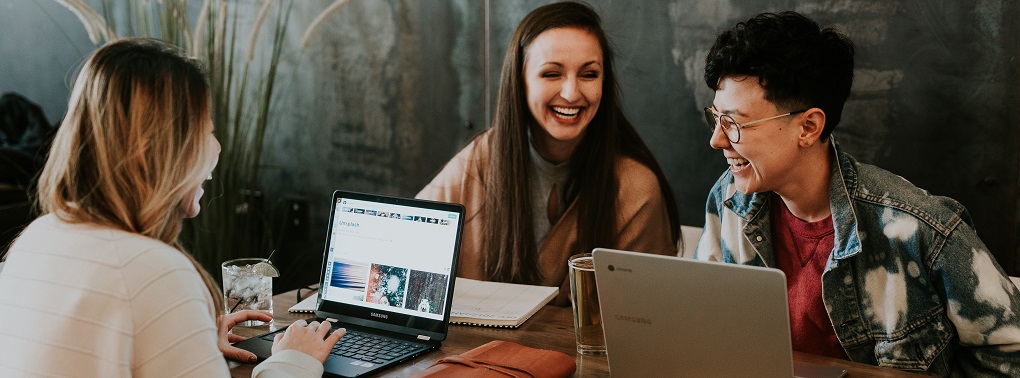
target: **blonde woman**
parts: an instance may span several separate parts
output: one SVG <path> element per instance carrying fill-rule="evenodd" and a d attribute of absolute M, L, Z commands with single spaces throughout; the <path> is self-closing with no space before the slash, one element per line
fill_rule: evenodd
<path fill-rule="evenodd" d="M 44 215 L 32 222 L 11 246 L 0 282 L 0 376 L 203 376 L 230 376 L 224 357 L 254 362 L 254 355 L 230 346 L 228 331 L 235 323 L 248 319 L 270 320 L 269 314 L 252 311 L 224 314 L 221 290 L 177 241 L 184 218 L 198 215 L 203 182 L 211 177 L 220 148 L 213 134 L 208 83 L 195 62 L 183 57 L 171 46 L 149 39 L 124 39 L 105 45 L 90 56 L 74 84 L 66 116 L 57 133 L 39 181 L 37 197 Z M 328 324 L 298 322 L 275 340 L 273 357 L 256 367 L 253 376 L 321 376 L 322 362 L 344 331 L 331 332 Z"/>

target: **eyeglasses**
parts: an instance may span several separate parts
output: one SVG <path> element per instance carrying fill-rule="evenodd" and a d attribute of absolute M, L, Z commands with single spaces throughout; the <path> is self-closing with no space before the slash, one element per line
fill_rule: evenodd
<path fill-rule="evenodd" d="M 718 112 L 714 107 L 706 107 L 704 110 L 706 120 L 713 133 L 717 124 L 718 124 L 731 143 L 738 143 L 740 139 L 740 129 L 747 128 L 759 123 L 792 115 L 805 112 L 809 109 L 795 111 L 771 117 L 744 123 L 737 123 L 730 115 Z"/>

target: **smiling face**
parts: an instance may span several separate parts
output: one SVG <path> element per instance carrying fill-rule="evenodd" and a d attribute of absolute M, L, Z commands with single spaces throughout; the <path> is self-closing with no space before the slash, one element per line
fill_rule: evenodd
<path fill-rule="evenodd" d="M 781 191 L 799 181 L 795 173 L 800 162 L 798 140 L 802 128 L 796 127 L 801 115 L 793 115 L 763 122 L 741 130 L 739 143 L 731 143 L 719 126 L 715 128 L 710 143 L 713 148 L 722 150 L 739 191 L 746 194 L 773 191 Z M 721 113 L 730 115 L 736 122 L 743 123 L 775 116 L 788 111 L 779 109 L 764 98 L 765 93 L 757 77 L 738 76 L 722 78 L 715 94 L 714 107 Z"/>
<path fill-rule="evenodd" d="M 580 142 L 588 125 L 597 113 L 602 96 L 603 80 L 603 52 L 597 38 L 585 30 L 576 28 L 553 28 L 545 31 L 538 35 L 526 49 L 524 72 L 528 107 L 538 127 L 532 128 L 532 137 L 536 148 L 542 156 L 555 163 L 565 161 Z"/>
<path fill-rule="evenodd" d="M 213 132 L 213 124 L 211 118 L 206 123 L 204 141 L 207 145 L 205 149 L 207 156 L 202 161 L 208 164 L 202 179 L 187 195 L 181 204 L 182 211 L 185 218 L 192 218 L 198 215 L 201 209 L 199 201 L 204 193 L 202 185 L 205 181 L 211 179 L 212 172 L 218 161 L 218 156 L 221 150 L 221 147 Z"/>

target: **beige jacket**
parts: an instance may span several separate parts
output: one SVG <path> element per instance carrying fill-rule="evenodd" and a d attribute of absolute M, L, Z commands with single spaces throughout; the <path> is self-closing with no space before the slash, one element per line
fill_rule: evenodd
<path fill-rule="evenodd" d="M 459 152 L 442 170 L 416 197 L 439 201 L 459 203 L 465 206 L 466 212 L 457 276 L 473 279 L 485 279 L 482 268 L 482 217 L 486 215 L 484 207 L 484 185 L 478 173 L 486 170 L 489 153 L 487 134 L 476 139 Z M 621 178 L 617 202 L 618 245 L 605 247 L 667 255 L 677 255 L 676 244 L 672 241 L 669 219 L 657 178 L 651 170 L 642 164 L 628 157 L 623 157 L 617 163 L 617 175 Z M 590 251 L 578 251 L 577 234 L 578 210 L 575 202 L 570 204 L 563 215 L 551 228 L 539 247 L 539 267 L 543 278 L 542 285 L 561 287 L 559 294 L 553 303 L 562 306 L 569 305 L 569 289 L 567 259 L 573 254 Z"/>

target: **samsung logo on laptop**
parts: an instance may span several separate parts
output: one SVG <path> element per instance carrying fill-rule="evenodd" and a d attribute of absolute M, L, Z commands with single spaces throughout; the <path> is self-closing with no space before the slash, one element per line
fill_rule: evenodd
<path fill-rule="evenodd" d="M 379 313 L 372 312 L 369 314 L 373 317 L 381 318 L 384 319 L 388 319 L 388 315 Z"/>
<path fill-rule="evenodd" d="M 628 272 L 628 273 L 632 272 L 632 270 L 627 268 L 619 267 L 617 267 L 613 265 L 608 265 L 607 269 L 611 272 L 618 270 L 622 271 L 623 272 Z"/>
<path fill-rule="evenodd" d="M 615 319 L 628 322 L 634 323 L 651 325 L 653 321 L 649 318 L 627 315 L 615 315 Z"/>

